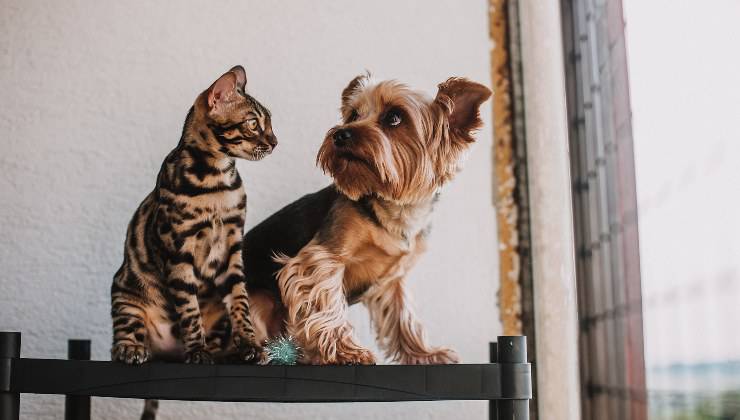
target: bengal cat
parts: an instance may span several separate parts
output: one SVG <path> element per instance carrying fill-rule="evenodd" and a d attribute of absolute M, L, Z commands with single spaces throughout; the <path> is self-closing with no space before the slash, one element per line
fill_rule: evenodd
<path fill-rule="evenodd" d="M 242 66 L 236 66 L 223 75 L 197 97 L 187 116 L 179 143 L 162 164 L 154 190 L 141 203 L 128 226 L 123 264 L 115 274 L 111 290 L 113 327 L 112 359 L 130 364 L 144 363 L 154 356 L 164 359 L 183 360 L 190 363 L 211 363 L 220 357 L 238 357 L 246 362 L 260 353 L 249 314 L 249 304 L 243 269 L 241 241 L 246 211 L 246 194 L 235 165 L 235 158 L 259 161 L 272 152 L 278 142 L 272 130 L 270 111 L 245 92 L 246 74 Z"/>

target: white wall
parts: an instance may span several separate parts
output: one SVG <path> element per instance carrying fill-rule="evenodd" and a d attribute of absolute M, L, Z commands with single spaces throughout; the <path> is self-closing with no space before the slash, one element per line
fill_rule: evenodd
<path fill-rule="evenodd" d="M 433 94 L 436 84 L 453 75 L 462 75 L 489 84 L 487 1 L 297 1 L 215 2 L 204 8 L 204 2 L 122 2 L 82 1 L 0 1 L 0 172 L 0 330 L 22 330 L 24 357 L 64 357 L 68 337 L 92 338 L 94 359 L 107 359 L 110 341 L 109 290 L 112 275 L 121 262 L 125 228 L 134 209 L 152 187 L 162 158 L 178 141 L 185 113 L 198 93 L 233 64 L 242 63 L 247 69 L 251 92 L 271 109 L 280 144 L 274 155 L 261 162 L 239 162 L 249 195 L 248 228 L 298 196 L 323 187 L 329 182 L 314 165 L 316 150 L 326 130 L 337 122 L 340 91 L 352 77 L 368 68 L 381 77 L 394 77 Z M 419 312 L 433 342 L 457 347 L 465 363 L 487 361 L 487 342 L 500 333 L 495 296 L 498 287 L 495 216 L 492 204 L 490 104 L 484 105 L 485 124 L 464 171 L 444 193 L 436 215 L 429 253 L 419 262 L 411 281 Z M 164 402 L 160 411 L 162 419 L 231 418 L 280 419 L 296 417 L 333 419 L 484 418 L 486 402 L 303 405 Z M 26 396 L 22 400 L 22 418 L 61 419 L 63 397 Z M 95 419 L 137 418 L 141 402 L 94 398 Z M 373 342 L 364 309 L 356 307 L 351 314 L 364 344 Z"/>

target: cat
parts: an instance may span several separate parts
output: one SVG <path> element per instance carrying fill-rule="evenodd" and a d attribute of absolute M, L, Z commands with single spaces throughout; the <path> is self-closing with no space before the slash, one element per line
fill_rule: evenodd
<path fill-rule="evenodd" d="M 125 244 L 123 264 L 115 274 L 111 290 L 113 327 L 112 360 L 131 364 L 141 364 L 153 358 L 208 364 L 222 357 L 235 357 L 243 361 L 259 358 L 261 349 L 255 339 L 243 269 L 241 242 L 246 212 L 246 194 L 235 165 L 235 159 L 260 160 L 271 153 L 278 143 L 271 127 L 271 112 L 245 91 L 247 77 L 243 67 L 237 65 L 223 75 L 197 97 L 186 118 L 179 143 L 162 164 L 154 190 L 141 203 L 129 224 Z"/>

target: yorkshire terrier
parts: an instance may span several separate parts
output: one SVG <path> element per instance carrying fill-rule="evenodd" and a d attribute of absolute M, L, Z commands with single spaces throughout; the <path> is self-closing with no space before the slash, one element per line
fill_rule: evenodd
<path fill-rule="evenodd" d="M 369 310 L 379 345 L 389 359 L 402 364 L 442 364 L 459 362 L 455 351 L 428 344 L 421 324 L 411 308 L 405 277 L 425 248 L 432 210 L 440 188 L 456 175 L 462 155 L 475 140 L 473 134 L 482 124 L 478 107 L 491 96 L 490 88 L 463 78 L 451 78 L 439 85 L 436 97 L 432 100 L 396 81 L 374 82 L 364 74 L 354 78 L 342 92 L 342 123 L 329 130 L 318 153 L 317 164 L 334 179 L 333 185 L 306 196 L 282 209 L 247 233 L 244 242 L 245 268 L 257 338 L 261 341 L 279 334 L 288 334 L 297 341 L 303 352 L 302 362 L 313 364 L 375 364 L 376 357 L 358 343 L 347 317 L 349 305 L 361 301 Z"/>

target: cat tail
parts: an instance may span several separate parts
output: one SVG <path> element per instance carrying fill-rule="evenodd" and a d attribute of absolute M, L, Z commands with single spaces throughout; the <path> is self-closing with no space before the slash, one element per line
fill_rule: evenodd
<path fill-rule="evenodd" d="M 145 400 L 144 409 L 141 416 L 141 420 L 155 420 L 157 412 L 159 405 L 159 400 L 150 399 Z"/>

